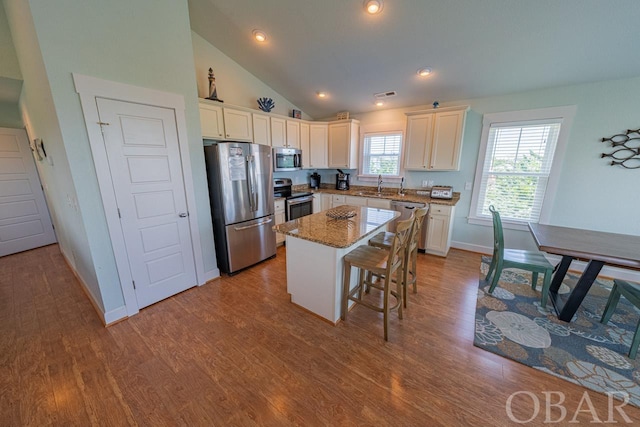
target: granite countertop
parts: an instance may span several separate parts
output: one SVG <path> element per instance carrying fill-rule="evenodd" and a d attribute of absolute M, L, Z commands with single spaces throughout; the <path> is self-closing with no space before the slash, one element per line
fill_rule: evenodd
<path fill-rule="evenodd" d="M 342 206 L 341 208 L 351 208 L 357 213 L 354 217 L 346 219 L 334 219 L 327 216 L 325 211 L 309 215 L 274 226 L 273 231 L 336 248 L 345 248 L 351 246 L 359 240 L 371 234 L 380 227 L 400 215 L 397 211 L 359 206 Z"/>
<path fill-rule="evenodd" d="M 460 192 L 453 192 L 453 199 L 435 199 L 428 196 L 416 194 L 420 190 L 410 189 L 406 189 L 403 197 L 397 194 L 397 189 L 390 188 L 384 189 L 379 197 L 377 194 L 376 187 L 364 186 L 350 186 L 350 190 L 339 190 L 335 189 L 335 185 L 329 184 L 322 184 L 321 188 L 314 190 L 310 189 L 307 183 L 293 186 L 293 191 L 311 191 L 315 193 L 336 194 L 348 196 L 353 196 L 385 199 L 397 201 L 432 204 L 451 206 L 455 206 L 460 199 Z"/>

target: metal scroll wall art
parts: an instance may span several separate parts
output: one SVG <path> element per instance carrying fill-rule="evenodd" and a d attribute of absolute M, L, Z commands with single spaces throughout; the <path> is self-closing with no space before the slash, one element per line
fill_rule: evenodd
<path fill-rule="evenodd" d="M 611 142 L 611 147 L 615 150 L 610 153 L 602 153 L 601 158 L 609 157 L 613 160 L 610 163 L 611 166 L 618 165 L 628 169 L 636 169 L 640 168 L 640 128 L 627 130 L 625 134 L 618 134 L 608 138 L 602 138 L 601 142 Z"/>

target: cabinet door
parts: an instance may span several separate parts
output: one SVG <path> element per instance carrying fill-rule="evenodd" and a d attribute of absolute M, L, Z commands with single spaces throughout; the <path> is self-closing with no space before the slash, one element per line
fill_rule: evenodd
<path fill-rule="evenodd" d="M 302 151 L 302 165 L 305 170 L 311 167 L 310 164 L 310 125 L 304 122 L 300 122 L 300 148 Z"/>
<path fill-rule="evenodd" d="M 338 206 L 345 205 L 346 203 L 346 196 L 338 195 L 332 195 L 331 199 L 331 203 L 332 207 L 336 207 Z"/>
<path fill-rule="evenodd" d="M 433 170 L 459 170 L 460 162 L 462 139 L 462 135 L 466 111 L 448 111 L 435 113 L 435 119 L 431 152 L 430 157 L 429 168 Z"/>
<path fill-rule="evenodd" d="M 281 224 L 285 222 L 285 214 L 283 213 L 275 213 L 274 217 L 276 225 Z M 286 238 L 284 234 L 280 233 L 276 233 L 276 244 L 279 244 L 284 242 Z"/>
<path fill-rule="evenodd" d="M 385 199 L 372 198 L 368 198 L 367 201 L 367 206 L 376 208 L 385 209 L 391 209 L 391 200 Z"/>
<path fill-rule="evenodd" d="M 253 133 L 252 116 L 250 112 L 243 111 L 226 108 L 223 109 L 226 134 L 226 138 L 232 140 L 253 142 Z"/>
<path fill-rule="evenodd" d="M 253 143 L 264 145 L 271 146 L 271 134 L 270 117 L 266 115 L 253 113 L 252 115 L 253 121 Z"/>
<path fill-rule="evenodd" d="M 324 211 L 330 209 L 332 206 L 332 195 L 330 194 L 322 194 L 322 211 Z"/>
<path fill-rule="evenodd" d="M 328 168 L 328 124 L 311 124 L 309 128 L 309 168 Z M 303 156 L 304 154 L 304 147 L 303 149 Z"/>
<path fill-rule="evenodd" d="M 423 115 L 407 117 L 407 135 L 405 155 L 405 169 L 414 169 L 422 170 L 427 169 L 428 156 L 431 150 L 433 128 L 433 114 L 427 114 Z"/>
<path fill-rule="evenodd" d="M 427 230 L 426 252 L 432 254 L 443 256 L 447 255 L 450 246 L 452 227 L 452 219 L 454 208 L 450 206 L 431 204 L 428 215 Z"/>
<path fill-rule="evenodd" d="M 312 213 L 317 213 L 322 211 L 322 196 L 324 196 L 320 193 L 314 193 L 313 198 Z"/>
<path fill-rule="evenodd" d="M 329 156 L 329 168 L 349 168 L 349 142 L 350 132 L 349 123 L 337 123 L 329 125 L 329 139 L 328 137 L 329 148 L 328 152 Z"/>
<path fill-rule="evenodd" d="M 200 104 L 199 106 L 201 130 L 202 130 L 202 137 L 204 138 L 220 140 L 220 139 L 224 139 L 224 129 L 222 109 L 221 107 L 207 104 Z"/>
<path fill-rule="evenodd" d="M 349 205 L 362 206 L 367 206 L 367 198 L 363 197 L 353 196 L 346 196 L 345 199 L 345 204 Z"/>
<path fill-rule="evenodd" d="M 273 147 L 286 147 L 286 123 L 285 119 L 271 117 L 271 143 Z"/>
<path fill-rule="evenodd" d="M 300 122 L 296 120 L 286 120 L 286 143 L 287 147 L 300 149 L 301 145 L 300 144 Z"/>

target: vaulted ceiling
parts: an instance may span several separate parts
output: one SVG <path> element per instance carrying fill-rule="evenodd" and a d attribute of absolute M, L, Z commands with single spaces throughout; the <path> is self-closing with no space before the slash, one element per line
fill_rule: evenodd
<path fill-rule="evenodd" d="M 191 25 L 193 30 L 315 119 L 333 116 L 338 111 L 364 112 L 374 110 L 374 93 L 395 90 L 398 96 L 387 99 L 385 108 L 403 107 L 497 95 L 557 86 L 640 76 L 640 56 L 638 50 L 640 27 L 640 0 L 385 0 L 382 12 L 376 15 L 365 14 L 362 0 L 189 0 Z M 266 43 L 258 44 L 251 35 L 253 29 L 262 29 L 268 36 Z M 432 67 L 433 73 L 421 79 L 415 72 L 422 67 Z M 325 100 L 315 96 L 318 91 L 328 92 Z"/>

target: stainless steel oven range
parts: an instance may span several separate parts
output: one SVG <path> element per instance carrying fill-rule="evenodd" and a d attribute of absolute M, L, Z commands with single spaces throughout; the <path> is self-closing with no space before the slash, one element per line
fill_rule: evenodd
<path fill-rule="evenodd" d="M 299 218 L 313 213 L 312 207 L 313 205 L 313 194 L 309 192 L 292 192 L 292 180 L 288 178 L 276 178 L 274 181 L 274 197 L 285 197 L 285 213 L 287 221 Z"/>

